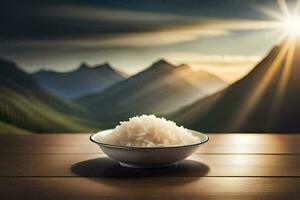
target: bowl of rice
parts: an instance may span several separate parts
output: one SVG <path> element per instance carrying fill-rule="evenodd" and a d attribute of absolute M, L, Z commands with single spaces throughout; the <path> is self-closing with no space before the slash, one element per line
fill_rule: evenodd
<path fill-rule="evenodd" d="M 112 159 L 118 161 L 123 166 L 137 168 L 154 168 L 171 166 L 191 155 L 202 144 L 208 141 L 210 139 L 205 134 L 178 126 L 172 121 L 167 120 L 163 118 L 159 118 L 153 115 L 143 115 L 135 117 L 129 119 L 129 121 L 122 122 L 114 129 L 101 131 L 90 136 L 90 140 L 98 145 L 104 153 Z"/>

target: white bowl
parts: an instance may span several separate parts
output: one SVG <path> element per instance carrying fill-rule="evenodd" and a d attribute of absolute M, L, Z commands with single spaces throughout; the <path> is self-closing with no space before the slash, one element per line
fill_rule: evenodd
<path fill-rule="evenodd" d="M 101 134 L 109 134 L 114 130 L 110 129 L 110 130 L 101 131 L 90 136 L 90 140 L 95 143 L 101 148 L 104 153 L 112 159 L 118 161 L 121 165 L 126 167 L 141 168 L 155 168 L 166 167 L 171 166 L 182 160 L 183 160 L 195 152 L 198 147 L 209 140 L 208 136 L 202 133 L 192 130 L 188 130 L 195 136 L 200 138 L 200 142 L 195 144 L 178 146 L 156 147 L 136 147 L 115 145 L 102 143 L 96 140 L 96 135 Z"/>

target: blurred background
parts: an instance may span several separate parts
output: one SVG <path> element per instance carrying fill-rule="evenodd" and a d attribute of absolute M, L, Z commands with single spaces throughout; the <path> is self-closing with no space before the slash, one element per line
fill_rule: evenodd
<path fill-rule="evenodd" d="M 121 121 L 137 115 L 152 114 L 172 120 L 180 125 L 205 132 L 225 133 L 230 132 L 266 132 L 291 133 L 300 132 L 300 105 L 300 57 L 300 43 L 299 39 L 300 31 L 299 2 L 295 0 L 250 0 L 246 1 L 232 0 L 151 0 L 100 0 L 70 1 L 64 0 L 42 1 L 0 1 L 0 134 L 58 133 L 75 133 L 90 132 L 114 127 Z"/>

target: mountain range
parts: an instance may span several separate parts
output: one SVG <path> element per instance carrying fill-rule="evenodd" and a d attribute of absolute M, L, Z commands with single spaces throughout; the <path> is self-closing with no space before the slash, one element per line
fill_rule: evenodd
<path fill-rule="evenodd" d="M 225 87 L 226 83 L 216 76 L 204 71 L 194 71 L 186 65 L 175 66 L 163 60 L 159 60 L 145 70 L 124 80 L 119 82 L 100 92 L 84 96 L 75 100 L 76 102 L 86 108 L 91 114 L 93 118 L 104 123 L 114 124 L 121 120 L 125 120 L 132 116 L 144 114 L 155 114 L 161 116 L 163 116 L 191 103 L 205 96 L 213 93 Z"/>
<path fill-rule="evenodd" d="M 290 41 L 285 41 L 273 48 L 270 52 L 250 73 L 240 80 L 225 89 L 185 107 L 174 113 L 170 117 L 174 120 L 190 128 L 207 132 L 291 132 L 300 132 L 300 108 L 299 104 L 300 100 L 300 57 L 298 56 L 300 52 L 300 40 Z"/>
<path fill-rule="evenodd" d="M 201 70 L 196 71 L 185 65 L 173 65 L 164 60 L 160 60 L 154 63 L 148 68 L 127 78 L 106 64 L 94 67 L 83 65 L 73 72 L 63 73 L 61 77 L 70 77 L 70 85 L 76 85 L 88 77 L 79 75 L 95 70 L 96 77 L 108 76 L 118 77 L 111 82 L 108 78 L 102 85 L 108 84 L 104 88 L 92 89 L 83 89 L 86 85 L 75 95 L 65 94 L 67 98 L 77 97 L 73 101 L 65 100 L 51 93 L 45 86 L 41 86 L 41 72 L 32 75 L 20 70 L 16 64 L 10 61 L 0 60 L 0 133 L 12 131 L 23 133 L 27 131 L 40 132 L 76 132 L 90 130 L 96 127 L 112 127 L 120 121 L 125 120 L 132 116 L 144 114 L 154 114 L 167 117 L 188 128 L 208 132 L 284 132 L 295 133 L 300 131 L 300 125 L 297 121 L 300 117 L 300 59 L 298 55 L 300 51 L 300 41 L 289 39 L 274 47 L 261 62 L 256 65 L 246 76 L 227 87 L 226 83 L 216 76 Z M 60 72 L 47 72 L 43 74 L 55 73 L 55 77 Z M 59 79 L 63 85 L 64 78 Z"/>
<path fill-rule="evenodd" d="M 16 133 L 39 132 L 76 132 L 93 130 L 94 125 L 88 118 L 88 113 L 77 105 L 68 101 L 59 98 L 47 91 L 43 89 L 35 78 L 23 71 L 13 62 L 5 60 L 0 60 L 0 133 L 5 133 L 9 132 Z"/>
<path fill-rule="evenodd" d="M 125 75 L 122 73 L 114 69 L 107 63 L 102 64 L 94 66 L 90 66 L 83 62 L 76 70 L 68 72 L 58 72 L 46 70 L 42 70 L 32 74 L 46 90 L 47 89 L 53 93 L 63 98 L 72 99 L 92 93 L 99 92 L 104 89 L 120 81 L 125 79 Z"/>

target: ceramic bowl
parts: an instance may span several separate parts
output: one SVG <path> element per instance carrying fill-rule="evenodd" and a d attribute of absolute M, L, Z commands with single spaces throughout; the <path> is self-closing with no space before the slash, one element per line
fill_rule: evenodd
<path fill-rule="evenodd" d="M 90 136 L 90 140 L 98 145 L 104 153 L 112 159 L 118 161 L 122 166 L 136 168 L 153 168 L 168 167 L 176 164 L 180 161 L 185 159 L 197 150 L 199 146 L 205 143 L 209 140 L 208 136 L 202 133 L 192 130 L 188 130 L 195 136 L 200 138 L 200 142 L 194 144 L 188 145 L 177 146 L 157 147 L 142 147 L 122 146 L 102 143 L 96 140 L 96 135 L 101 134 L 109 134 L 114 130 L 107 130 L 101 131 Z"/>

